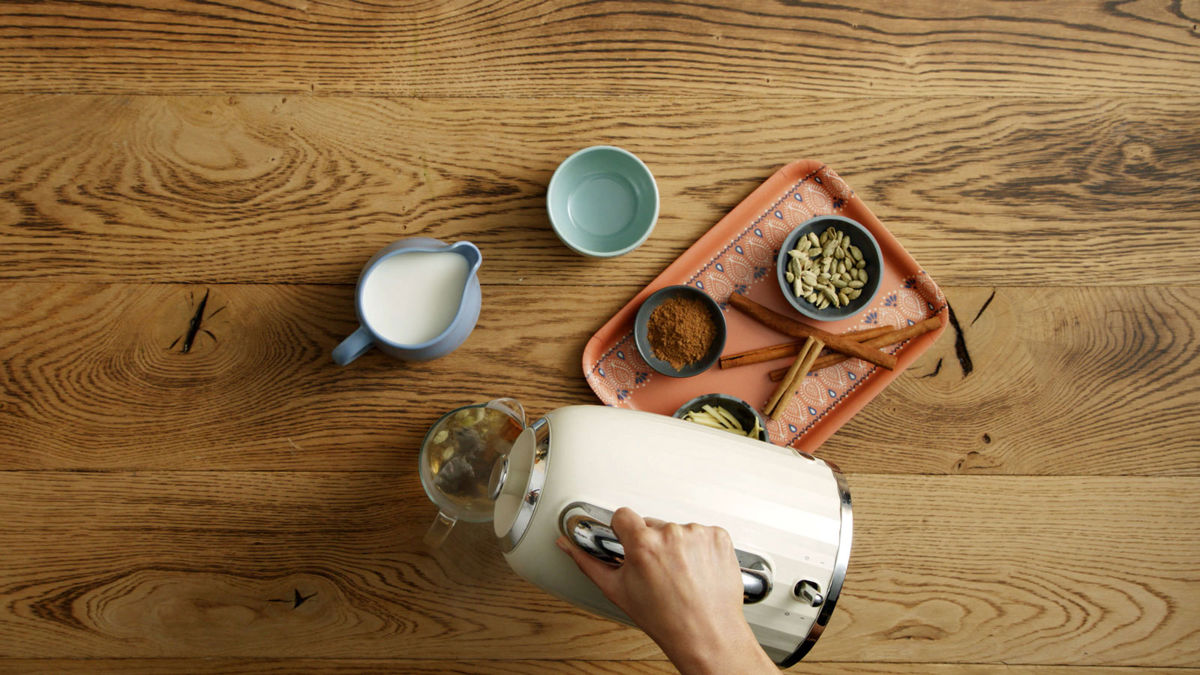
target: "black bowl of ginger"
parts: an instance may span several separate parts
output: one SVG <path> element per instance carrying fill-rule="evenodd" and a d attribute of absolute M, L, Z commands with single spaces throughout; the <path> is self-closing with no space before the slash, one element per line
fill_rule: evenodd
<path fill-rule="evenodd" d="M 724 348 L 726 333 L 724 316 L 718 304 L 702 290 L 688 285 L 677 285 L 663 288 L 649 296 L 640 307 L 635 318 L 634 335 L 636 348 L 648 365 L 657 372 L 672 377 L 690 377 L 704 372 L 718 361 Z"/>

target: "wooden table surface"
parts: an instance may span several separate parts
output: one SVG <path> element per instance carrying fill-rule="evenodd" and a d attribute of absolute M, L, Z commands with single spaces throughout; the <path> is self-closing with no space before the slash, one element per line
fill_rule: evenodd
<path fill-rule="evenodd" d="M 122 3 L 3 2 L 0 14 L 0 672 L 148 672 L 337 671 L 515 673 L 673 672 L 648 638 L 548 597 L 509 572 L 484 526 L 461 526 L 436 556 L 420 542 L 433 513 L 416 476 L 418 439 L 445 409 L 510 394 L 536 413 L 595 400 L 580 372 L 585 338 L 772 172 L 795 158 L 822 159 L 839 172 L 946 291 L 957 322 L 930 351 L 818 451 L 848 471 L 857 529 L 846 586 L 828 631 L 796 673 L 1150 673 L 1200 666 L 1200 125 L 1200 4 L 1194 0 L 1004 2 L 987 0 L 815 3 L 257 1 L 132 0 Z M 433 363 L 401 364 L 374 352 L 341 369 L 328 353 L 355 325 L 352 287 L 363 261 L 386 242 L 413 234 L 476 242 L 484 252 L 482 318 L 463 348 Z M 640 249 L 616 260 L 581 259 L 556 241 L 544 213 L 545 186 L 558 161 L 578 148 L 604 142 L 631 149 L 654 170 L 663 198 L 658 228 Z"/>

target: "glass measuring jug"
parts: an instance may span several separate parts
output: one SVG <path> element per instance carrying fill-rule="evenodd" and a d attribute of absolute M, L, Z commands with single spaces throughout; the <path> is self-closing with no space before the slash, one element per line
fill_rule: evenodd
<path fill-rule="evenodd" d="M 425 542 L 432 547 L 440 547 L 457 521 L 488 522 L 492 520 L 494 503 L 488 494 L 489 479 L 498 459 L 508 454 L 513 443 L 525 427 L 525 413 L 521 404 L 513 398 L 499 398 L 488 402 L 461 407 L 445 414 L 429 429 L 423 441 L 419 458 L 419 471 L 422 484 L 429 498 L 440 510 L 425 537 Z"/>

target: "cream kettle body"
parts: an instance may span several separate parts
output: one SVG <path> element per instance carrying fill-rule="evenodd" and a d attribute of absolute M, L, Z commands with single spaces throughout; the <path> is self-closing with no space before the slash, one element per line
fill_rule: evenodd
<path fill-rule="evenodd" d="M 730 533 L 741 565 L 745 594 L 744 614 L 761 646 L 776 664 L 786 668 L 809 651 L 832 614 L 846 572 L 852 537 L 851 500 L 842 475 L 833 465 L 802 453 L 669 417 L 643 412 L 599 406 L 571 406 L 552 411 L 522 431 L 505 461 L 496 465 L 489 490 L 495 501 L 493 527 L 506 561 L 517 574 L 548 592 L 595 613 L 626 623 L 631 622 L 553 543 L 561 533 L 601 560 L 619 565 L 624 549 L 608 527 L 612 512 L 625 505 L 643 515 L 669 521 L 720 526 Z"/>

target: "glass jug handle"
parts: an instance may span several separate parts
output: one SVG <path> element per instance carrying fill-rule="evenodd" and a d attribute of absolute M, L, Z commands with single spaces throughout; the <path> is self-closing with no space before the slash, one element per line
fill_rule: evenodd
<path fill-rule="evenodd" d="M 519 421 L 522 427 L 526 426 L 526 414 L 521 403 L 514 398 L 506 397 L 501 397 L 488 402 L 485 407 L 500 411 Z"/>
<path fill-rule="evenodd" d="M 424 537 L 424 543 L 431 548 L 439 548 L 444 542 L 457 521 L 457 519 L 447 515 L 443 512 L 439 510 L 437 516 Z"/>

